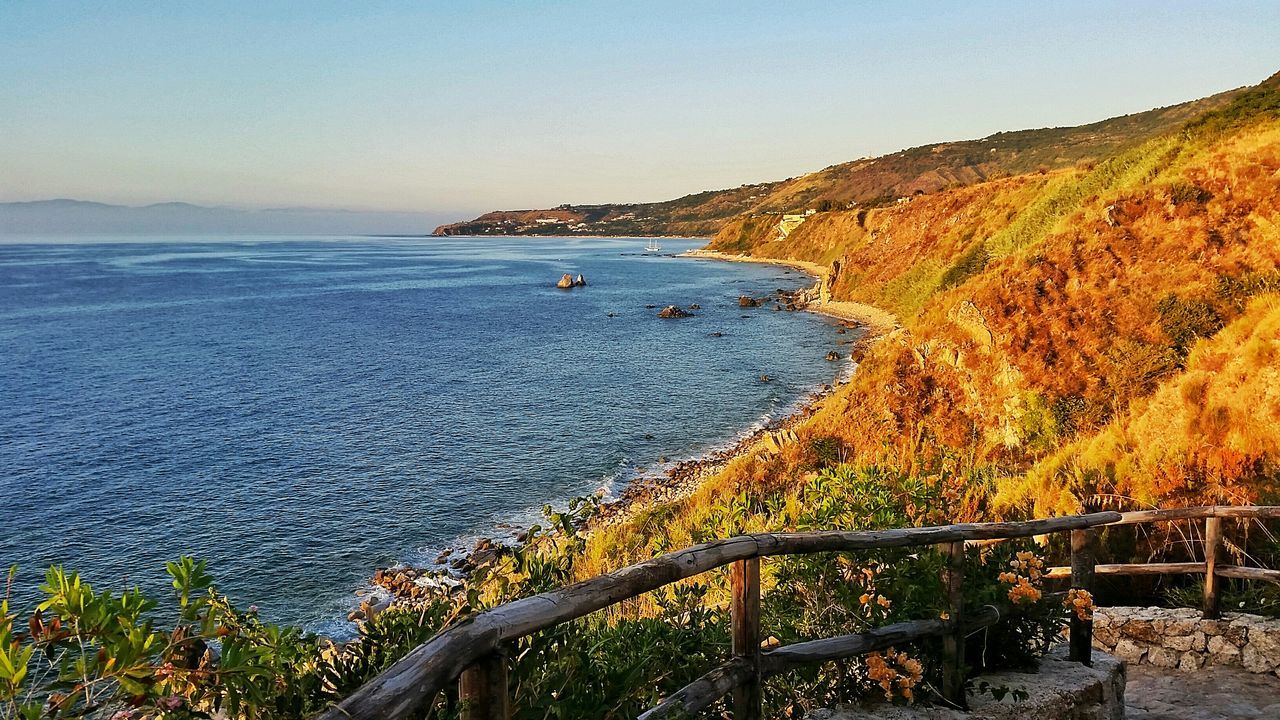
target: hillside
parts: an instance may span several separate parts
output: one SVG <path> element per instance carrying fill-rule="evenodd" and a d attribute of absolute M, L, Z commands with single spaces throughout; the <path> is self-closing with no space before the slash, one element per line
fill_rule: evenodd
<path fill-rule="evenodd" d="M 1279 74 L 1165 133 L 1086 166 L 1014 176 L 935 193 L 885 207 L 818 213 L 781 240 L 772 225 L 747 216 L 730 222 L 713 241 L 710 249 L 826 265 L 835 299 L 862 302 L 894 311 L 903 324 L 870 347 L 853 377 L 794 429 L 794 439 L 775 451 L 746 453 L 688 498 L 651 509 L 626 526 L 609 528 L 594 539 L 586 574 L 647 555 L 651 547 L 677 547 L 712 535 L 787 526 L 777 509 L 814 490 L 814 472 L 838 461 L 875 477 L 905 478 L 942 495 L 949 521 L 1186 504 L 1273 501 L 1280 486 L 1280 337 L 1275 320 L 1280 280 L 1280 82 Z"/>
<path fill-rule="evenodd" d="M 1067 168 L 1111 155 L 1178 126 L 1201 113 L 1227 103 L 1241 91 L 1234 90 L 1191 102 L 1105 120 L 1083 126 L 1002 132 L 983 139 L 927 145 L 876 158 L 863 158 L 787 180 L 699 193 L 660 203 L 583 205 L 566 205 L 544 210 L 493 211 L 470 221 L 442 225 L 433 231 L 438 235 L 561 235 L 578 233 L 594 235 L 633 236 L 661 235 L 710 236 L 737 215 L 776 215 L 809 209 L 822 210 L 880 206 L 901 197 L 964 186 L 996 178 L 1044 170 Z"/>

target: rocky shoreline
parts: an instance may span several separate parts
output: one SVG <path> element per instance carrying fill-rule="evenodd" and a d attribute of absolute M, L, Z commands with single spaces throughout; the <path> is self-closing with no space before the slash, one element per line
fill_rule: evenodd
<path fill-rule="evenodd" d="M 840 384 L 846 383 L 869 345 L 897 326 L 896 318 L 875 308 L 829 300 L 830 273 L 819 265 L 804 262 L 732 256 L 697 249 L 681 256 L 686 257 L 781 265 L 797 269 L 815 278 L 813 287 L 790 292 L 784 291 L 762 298 L 739 298 L 739 305 L 750 299 L 753 308 L 772 302 L 775 310 L 806 311 L 827 315 L 840 321 L 839 334 L 862 329 L 862 334 L 847 342 L 848 369 L 803 400 L 793 411 L 737 439 L 732 445 L 692 459 L 677 462 L 660 475 L 633 477 L 617 499 L 603 503 L 587 530 L 622 524 L 653 506 L 679 501 L 692 495 L 703 483 L 740 457 L 778 453 L 782 445 L 795 439 L 794 428 L 817 411 L 822 401 Z M 524 542 L 524 533 L 512 527 L 509 540 L 481 537 L 472 545 L 445 549 L 431 566 L 420 567 L 398 566 L 377 569 L 370 581 L 377 594 L 366 599 L 347 618 L 358 622 L 371 617 L 392 604 L 410 604 L 428 594 L 434 587 L 458 585 L 458 576 L 464 576 Z M 830 352 L 828 360 L 841 360 L 841 353 Z"/>

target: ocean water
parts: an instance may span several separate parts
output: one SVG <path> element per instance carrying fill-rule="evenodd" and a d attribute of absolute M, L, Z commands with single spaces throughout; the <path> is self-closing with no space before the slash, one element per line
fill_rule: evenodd
<path fill-rule="evenodd" d="M 830 321 L 812 314 L 738 308 L 736 297 L 809 284 L 802 274 L 773 267 L 645 255 L 640 239 L 343 238 L 0 239 L 0 479 L 0 564 L 20 564 L 18 599 L 29 599 L 44 566 L 61 562 L 103 588 L 134 584 L 165 593 L 163 562 L 184 553 L 206 558 L 223 591 L 269 618 L 340 633 L 341 619 L 377 565 L 430 561 L 440 549 L 508 522 L 530 522 L 542 506 L 605 488 L 617 492 L 637 472 L 722 447 L 753 425 L 779 415 L 841 370 L 823 357 L 841 338 Z M 702 304 L 694 318 L 662 321 L 645 305 Z M 565 292 L 552 286 L 562 273 L 584 273 L 590 286 Z M 700 241 L 663 240 L 665 254 L 698 246 Z"/>

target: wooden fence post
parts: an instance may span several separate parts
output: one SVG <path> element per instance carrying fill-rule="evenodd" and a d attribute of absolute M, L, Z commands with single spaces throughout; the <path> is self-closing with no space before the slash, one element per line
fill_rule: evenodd
<path fill-rule="evenodd" d="M 1070 537 L 1071 559 L 1071 584 L 1073 588 L 1093 592 L 1094 569 L 1096 560 L 1093 546 L 1096 533 L 1093 529 L 1071 530 Z M 1075 614 L 1074 609 L 1070 621 L 1070 634 L 1069 659 L 1091 667 L 1093 625 L 1092 620 L 1083 620 Z"/>
<path fill-rule="evenodd" d="M 1219 578 L 1216 572 L 1216 566 L 1220 555 L 1222 542 L 1221 525 L 1221 519 L 1215 515 L 1205 519 L 1204 549 L 1205 563 L 1205 573 L 1203 607 L 1203 616 L 1207 619 L 1216 619 L 1220 616 L 1219 585 Z"/>
<path fill-rule="evenodd" d="M 760 558 L 750 558 L 733 562 L 730 568 L 732 652 L 735 657 L 746 659 L 752 664 L 753 670 L 750 680 L 733 689 L 733 720 L 760 720 L 762 713 L 762 687 L 760 671 Z"/>
<path fill-rule="evenodd" d="M 464 670 L 459 679 L 459 687 L 460 713 L 462 720 L 509 720 L 510 716 L 507 659 L 498 653 L 493 653 L 483 658 Z"/>
<path fill-rule="evenodd" d="M 965 637 L 963 627 L 963 591 L 962 587 L 965 552 L 965 542 L 959 541 L 940 545 L 945 561 L 943 572 L 943 583 L 947 596 L 948 613 L 954 629 L 943 638 L 942 694 L 947 701 L 960 708 L 968 708 L 964 685 Z"/>

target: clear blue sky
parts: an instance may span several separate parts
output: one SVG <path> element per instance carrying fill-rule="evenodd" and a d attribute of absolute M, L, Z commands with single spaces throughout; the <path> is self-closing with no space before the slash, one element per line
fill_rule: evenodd
<path fill-rule="evenodd" d="M 792 176 L 846 160 L 940 140 L 979 137 L 1000 130 L 1075 124 L 1173 103 L 1260 81 L 1280 69 L 1280 2 L 878 2 L 874 3 L 692 2 L 427 3 L 411 2 L 53 2 L 0 0 L 0 201 L 67 197 L 133 204 L 172 200 L 251 207 L 307 206 L 473 213 L 484 209 L 669 198 L 700 190 Z"/>

